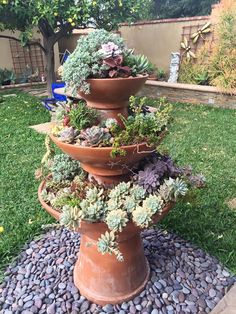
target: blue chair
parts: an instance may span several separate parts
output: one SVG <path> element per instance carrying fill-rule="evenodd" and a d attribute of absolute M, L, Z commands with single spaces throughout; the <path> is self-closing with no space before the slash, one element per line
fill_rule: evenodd
<path fill-rule="evenodd" d="M 56 83 L 58 82 L 52 84 L 52 90 L 53 98 L 49 98 L 45 99 L 42 100 L 42 103 L 47 110 L 52 111 L 55 109 L 55 104 L 56 106 L 57 102 L 65 102 L 67 101 L 67 97 L 63 95 L 60 95 L 54 92 L 54 90 L 58 88 L 62 88 L 65 87 L 65 83 L 63 82 Z"/>

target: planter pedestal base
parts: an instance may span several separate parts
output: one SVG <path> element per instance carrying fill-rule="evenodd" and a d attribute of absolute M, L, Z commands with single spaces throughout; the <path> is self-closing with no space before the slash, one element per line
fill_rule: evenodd
<path fill-rule="evenodd" d="M 149 279 L 150 271 L 149 265 L 145 256 L 139 231 L 131 234 L 122 232 L 119 241 L 119 248 L 124 257 L 124 262 L 119 262 L 114 255 L 107 254 L 103 255 L 97 250 L 97 240 L 95 240 L 93 236 L 82 235 L 79 255 L 74 270 L 74 282 L 80 293 L 82 295 L 92 302 L 103 306 L 107 304 L 118 304 L 132 299 L 144 290 Z"/>

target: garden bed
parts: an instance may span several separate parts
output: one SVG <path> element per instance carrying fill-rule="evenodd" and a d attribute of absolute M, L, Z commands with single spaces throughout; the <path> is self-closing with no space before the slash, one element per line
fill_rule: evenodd
<path fill-rule="evenodd" d="M 171 83 L 155 81 L 147 81 L 144 87 L 140 93 L 140 95 L 149 97 L 154 98 L 165 97 L 171 102 L 177 102 L 197 104 L 203 104 L 210 105 L 215 107 L 236 109 L 236 90 L 233 95 L 221 93 L 216 87 L 208 86 L 204 86 L 189 84 Z"/>

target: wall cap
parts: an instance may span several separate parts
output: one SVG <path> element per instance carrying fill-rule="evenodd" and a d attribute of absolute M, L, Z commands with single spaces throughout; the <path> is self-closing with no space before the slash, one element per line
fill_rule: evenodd
<path fill-rule="evenodd" d="M 121 23 L 119 25 L 120 27 L 125 26 L 131 26 L 144 25 L 148 25 L 166 23 L 173 23 L 184 22 L 193 21 L 208 20 L 212 17 L 210 16 L 196 16 L 194 17 L 189 17 L 177 18 L 167 19 L 149 20 L 141 21 L 133 23 L 127 23 L 129 22 Z"/>
<path fill-rule="evenodd" d="M 158 86 L 162 87 L 178 89 L 192 90 L 195 91 L 212 93 L 223 94 L 236 95 L 236 89 L 234 92 L 230 93 L 223 92 L 216 88 L 217 87 L 209 86 L 204 86 L 192 84 L 174 83 L 162 82 L 158 81 L 154 81 L 148 80 L 145 84 L 150 86 L 154 86 L 158 87 Z"/>

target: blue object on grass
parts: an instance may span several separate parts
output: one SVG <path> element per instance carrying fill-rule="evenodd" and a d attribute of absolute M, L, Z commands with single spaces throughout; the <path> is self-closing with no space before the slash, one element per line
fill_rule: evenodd
<path fill-rule="evenodd" d="M 54 90 L 58 88 L 62 88 L 65 87 L 65 83 L 63 82 L 59 82 L 61 83 L 53 83 L 52 86 L 52 90 L 53 98 L 49 98 L 45 99 L 42 100 L 42 103 L 47 110 L 52 111 L 54 108 L 55 110 L 55 105 L 59 102 L 67 101 L 67 97 L 63 95 L 60 95 L 54 92 Z"/>
<path fill-rule="evenodd" d="M 61 82 L 59 83 L 52 83 L 52 89 L 53 97 L 54 97 L 56 101 L 66 101 L 67 99 L 67 97 L 63 95 L 61 95 L 57 94 L 53 91 L 58 88 L 62 88 L 65 87 L 65 82 Z"/>

